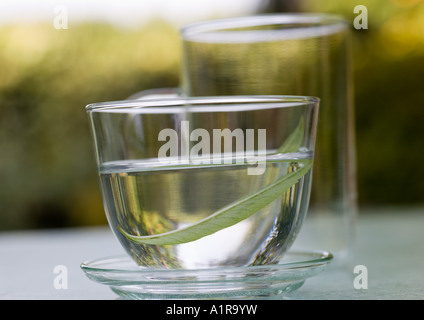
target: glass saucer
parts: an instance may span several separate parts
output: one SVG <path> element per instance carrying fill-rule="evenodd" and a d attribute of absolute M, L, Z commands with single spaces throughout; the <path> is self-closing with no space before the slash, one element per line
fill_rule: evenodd
<path fill-rule="evenodd" d="M 162 300 L 169 299 L 267 299 L 281 299 L 287 294 L 301 287 L 307 278 L 314 276 L 324 271 L 333 257 L 331 253 L 325 252 L 288 252 L 278 264 L 240 267 L 228 267 L 197 269 L 155 269 L 139 266 L 128 256 L 119 256 L 85 262 L 80 265 L 88 278 L 100 284 L 107 285 L 118 295 L 127 299 L 158 299 Z"/>

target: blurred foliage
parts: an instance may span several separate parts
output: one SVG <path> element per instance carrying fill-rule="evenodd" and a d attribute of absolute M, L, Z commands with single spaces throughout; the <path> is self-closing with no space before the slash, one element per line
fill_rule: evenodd
<path fill-rule="evenodd" d="M 73 26 L 66 30 L 55 30 L 51 24 L 7 26 L 0 29 L 0 172 L 2 187 L 0 191 L 0 229 L 46 227 L 54 227 L 106 223 L 97 181 L 95 163 L 88 123 L 84 107 L 93 102 L 124 99 L 137 91 L 149 88 L 174 86 L 178 84 L 179 39 L 175 29 L 161 21 L 154 21 L 137 30 L 124 30 L 104 24 L 84 24 Z"/>
<path fill-rule="evenodd" d="M 0 27 L 0 176 L 2 186 L 0 190 L 0 230 L 22 228 L 53 227 L 100 224 L 106 223 L 97 180 L 95 163 L 84 106 L 92 102 L 123 99 L 140 90 L 151 88 L 177 86 L 179 81 L 179 39 L 177 30 L 165 22 L 156 20 L 135 30 L 121 29 L 106 24 L 90 23 L 70 26 L 68 30 L 55 30 L 51 24 L 12 25 Z M 351 30 L 353 35 L 358 164 L 358 184 L 360 205 L 415 205 L 423 203 L 424 167 L 420 162 L 424 141 L 424 114 L 421 96 L 424 70 L 424 0 L 373 0 L 360 3 L 368 7 L 368 30 Z M 348 21 L 353 21 L 356 1 L 303 0 L 301 10 L 342 14 Z"/>
<path fill-rule="evenodd" d="M 355 30 L 352 26 L 354 62 L 358 179 L 359 202 L 361 206 L 380 205 L 422 205 L 424 201 L 424 167 L 421 160 L 424 143 L 424 104 L 422 100 L 424 67 L 424 0 L 372 0 L 360 2 L 368 8 L 368 30 Z M 353 8 L 358 5 L 358 1 L 303 0 L 303 10 L 341 14 L 349 21 L 353 21 L 357 14 L 353 13 Z"/>

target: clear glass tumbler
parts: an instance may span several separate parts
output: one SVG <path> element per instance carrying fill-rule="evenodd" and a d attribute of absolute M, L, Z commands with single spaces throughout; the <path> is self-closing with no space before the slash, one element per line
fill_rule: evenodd
<path fill-rule="evenodd" d="M 352 245 L 356 212 L 356 192 L 354 126 L 354 113 L 353 109 L 349 26 L 345 21 L 332 15 L 316 14 L 277 14 L 208 21 L 187 25 L 181 32 L 183 44 L 183 60 L 181 86 L 182 95 L 191 96 L 260 94 L 299 95 L 315 96 L 320 98 L 320 116 L 318 125 L 317 148 L 314 169 L 310 208 L 303 230 L 296 243 L 308 249 L 328 250 L 333 253 L 336 259 L 345 257 Z"/>
<path fill-rule="evenodd" d="M 112 230 L 124 248 L 139 265 L 150 268 L 179 269 L 231 266 L 247 266 L 277 263 L 295 240 L 308 208 L 315 145 L 319 99 L 310 97 L 288 96 L 233 96 L 227 97 L 176 98 L 132 100 L 101 103 L 86 106 L 92 130 L 105 212 Z"/>

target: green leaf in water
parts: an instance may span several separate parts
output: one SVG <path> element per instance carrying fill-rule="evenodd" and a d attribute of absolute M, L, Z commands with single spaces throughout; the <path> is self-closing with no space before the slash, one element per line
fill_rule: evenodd
<path fill-rule="evenodd" d="M 297 182 L 309 171 L 312 166 L 312 160 L 309 160 L 300 162 L 304 165 L 296 171 L 292 172 L 270 184 L 256 192 L 249 195 L 219 210 L 213 214 L 195 224 L 176 230 L 159 234 L 143 236 L 135 236 L 127 233 L 118 225 L 119 230 L 130 240 L 136 243 L 158 245 L 174 245 L 194 241 L 223 229 L 231 226 L 247 218 L 262 209 L 282 195 L 288 189 Z"/>
<path fill-rule="evenodd" d="M 174 245 L 194 241 L 233 225 L 251 216 L 275 200 L 296 183 L 309 171 L 312 166 L 312 160 L 302 161 L 303 166 L 295 172 L 292 172 L 260 190 L 245 197 L 221 209 L 204 219 L 190 226 L 176 230 L 159 234 L 143 236 L 137 236 L 129 234 L 123 230 L 119 225 L 118 228 L 122 234 L 130 240 L 136 243 L 158 245 Z M 277 151 L 279 153 L 289 153 L 298 151 L 303 139 L 304 131 L 304 119 L 302 116 L 298 125 L 291 135 L 287 138 L 285 142 Z"/>

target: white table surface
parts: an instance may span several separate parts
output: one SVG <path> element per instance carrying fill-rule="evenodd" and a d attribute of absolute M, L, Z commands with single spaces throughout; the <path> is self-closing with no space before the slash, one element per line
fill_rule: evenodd
<path fill-rule="evenodd" d="M 419 299 L 424 299 L 424 208 L 381 210 L 359 214 L 355 251 L 343 267 L 333 264 L 323 273 L 307 280 L 302 287 L 290 295 L 289 299 L 387 299 Z M 95 227 L 58 230 L 45 230 L 0 232 L 0 299 L 5 300 L 107 300 L 119 298 L 107 287 L 89 280 L 80 268 L 82 261 L 123 254 L 123 250 L 113 235 L 108 226 Z M 355 289 L 353 283 L 355 276 L 353 269 L 357 265 L 367 266 L 368 276 L 368 289 Z M 57 265 L 65 266 L 67 271 L 67 289 L 56 289 L 54 283 L 59 274 L 53 272 Z"/>

